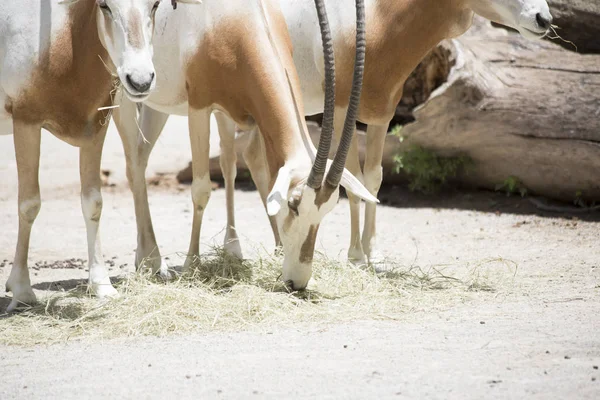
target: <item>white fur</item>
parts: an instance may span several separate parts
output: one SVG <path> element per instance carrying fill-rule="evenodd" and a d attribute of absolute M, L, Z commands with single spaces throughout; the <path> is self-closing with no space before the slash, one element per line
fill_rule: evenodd
<path fill-rule="evenodd" d="M 23 102 L 29 100 L 24 96 L 32 77 L 51 45 L 70 23 L 69 9 L 75 1 L 45 0 L 1 0 L 0 5 L 0 134 L 15 133 L 15 146 L 18 150 L 19 187 L 20 197 L 27 196 L 19 203 L 20 224 L 14 264 L 6 287 L 14 293 L 7 311 L 13 311 L 21 305 L 35 303 L 35 295 L 32 291 L 27 264 L 27 259 L 31 229 L 41 205 L 36 170 L 39 166 L 40 126 L 29 125 L 15 118 L 8 112 L 15 101 Z M 153 70 L 150 40 L 152 33 L 151 14 L 155 0 L 106 0 L 106 4 L 113 10 L 109 13 L 104 13 L 98 9 L 95 16 L 99 22 L 98 37 L 107 48 L 113 60 L 103 60 L 110 66 L 114 66 L 124 79 L 127 74 L 134 77 L 149 76 Z M 99 176 L 100 156 L 106 126 L 99 134 L 99 138 L 87 138 L 82 143 L 80 162 L 82 190 L 82 208 L 86 224 L 89 262 L 89 286 L 92 293 L 100 297 L 114 296 L 116 291 L 111 284 L 102 257 L 99 236 L 99 222 L 102 205 Z M 129 44 L 127 29 L 133 25 L 127 22 L 133 12 L 140 16 L 143 41 L 137 50 Z M 112 30 L 114 37 L 107 35 L 106 23 L 113 24 Z M 82 135 L 86 132 L 68 132 L 72 136 Z M 96 93 L 103 99 L 107 93 Z M 98 110 L 88 110 L 90 115 Z"/>
<path fill-rule="evenodd" d="M 536 19 L 538 14 L 547 20 L 552 20 L 549 8 L 546 0 L 469 0 L 469 4 L 473 11 L 487 19 L 512 27 L 520 32 L 524 36 L 530 39 L 538 39 L 545 36 L 547 30 L 539 26 Z"/>
<path fill-rule="evenodd" d="M 279 171 L 274 185 L 270 193 L 267 198 L 267 214 L 270 216 L 276 216 L 280 211 L 282 206 L 287 200 L 288 196 L 288 192 L 290 189 L 290 183 L 292 178 L 290 168 L 284 165 Z"/>
<path fill-rule="evenodd" d="M 2 0 L 0 4 L 0 134 L 12 134 L 11 117 L 5 110 L 5 104 L 12 98 L 17 98 L 28 83 L 31 75 L 40 57 L 48 48 L 51 42 L 55 38 L 67 21 L 67 8 L 63 5 L 59 5 L 57 0 Z"/>

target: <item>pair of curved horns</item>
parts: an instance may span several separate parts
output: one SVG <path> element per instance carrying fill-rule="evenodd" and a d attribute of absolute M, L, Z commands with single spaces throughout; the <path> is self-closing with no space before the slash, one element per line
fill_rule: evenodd
<path fill-rule="evenodd" d="M 334 127 L 335 97 L 335 63 L 332 37 L 325 6 L 324 0 L 315 0 L 322 38 L 325 64 L 325 102 L 322 129 L 316 157 L 307 182 L 308 186 L 316 190 L 321 187 L 327 164 L 328 155 L 331 145 Z M 343 131 L 338 149 L 326 179 L 327 184 L 333 187 L 337 187 L 341 180 L 346 160 L 351 143 L 355 128 L 362 89 L 366 51 L 366 21 L 364 0 L 356 0 L 356 50 L 353 81 L 351 94 Z"/>

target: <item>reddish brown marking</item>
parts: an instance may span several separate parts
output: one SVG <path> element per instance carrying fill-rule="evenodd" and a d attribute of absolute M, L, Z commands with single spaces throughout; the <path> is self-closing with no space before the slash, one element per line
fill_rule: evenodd
<path fill-rule="evenodd" d="M 142 17 L 138 9 L 132 9 L 129 16 L 128 23 L 128 30 L 127 34 L 129 43 L 133 48 L 140 49 L 144 46 L 144 39 L 142 25 Z"/>
<path fill-rule="evenodd" d="M 4 105 L 5 111 L 10 115 L 12 115 L 13 108 L 12 101 L 9 99 L 7 99 Z"/>
<path fill-rule="evenodd" d="M 53 134 L 72 144 L 79 145 L 91 139 L 101 130 L 105 115 L 96 109 L 111 104 L 110 93 L 112 86 L 112 77 L 105 68 L 99 56 L 106 60 L 110 58 L 99 40 L 96 19 L 96 2 L 80 1 L 70 6 L 70 22 L 50 45 L 30 79 L 31 83 L 18 98 L 13 99 L 12 109 L 13 117 L 27 124 L 34 124 L 47 127 Z"/>
<path fill-rule="evenodd" d="M 329 201 L 334 192 L 338 190 L 338 187 L 334 187 L 330 185 L 327 181 L 325 181 L 321 188 L 318 190 L 316 195 L 314 204 L 316 205 L 318 209 L 324 204 Z"/>
<path fill-rule="evenodd" d="M 425 56 L 455 28 L 456 21 L 469 21 L 472 12 L 465 8 L 463 0 L 381 0 L 376 2 L 376 6 L 367 9 L 367 46 L 364 79 L 360 107 L 359 120 L 365 123 L 374 124 L 388 124 L 402 95 L 402 84 Z M 355 54 L 355 30 L 351 29 L 336 37 L 335 45 L 336 65 L 336 107 L 347 107 L 351 88 Z"/>
<path fill-rule="evenodd" d="M 256 42 L 269 43 L 265 27 L 257 23 L 261 18 L 248 18 L 237 17 L 224 19 L 211 30 L 206 32 L 197 52 L 188 65 L 187 78 L 189 103 L 192 108 L 201 109 L 217 104 L 223 108 L 237 123 L 244 124 L 253 119 L 260 129 L 267 156 L 272 187 L 278 171 L 296 150 L 295 145 L 301 133 L 293 106 L 289 98 L 287 79 L 277 64 L 275 55 L 271 46 L 259 46 Z M 272 12 L 271 21 L 275 40 L 281 56 L 281 61 L 288 71 L 295 93 L 301 93 L 298 79 L 291 55 L 291 43 L 283 17 L 279 12 Z M 305 112 L 300 104 L 300 113 Z"/>
<path fill-rule="evenodd" d="M 307 236 L 301 248 L 300 253 L 299 261 L 302 263 L 311 263 L 313 260 L 315 244 L 319 226 L 318 224 L 316 225 L 311 225 Z"/>

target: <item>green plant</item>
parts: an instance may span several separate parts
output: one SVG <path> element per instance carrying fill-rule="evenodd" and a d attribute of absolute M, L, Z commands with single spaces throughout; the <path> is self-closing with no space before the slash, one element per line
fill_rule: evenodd
<path fill-rule="evenodd" d="M 447 181 L 450 178 L 456 177 L 459 171 L 466 170 L 472 165 L 472 161 L 469 157 L 464 155 L 452 157 L 444 157 L 439 155 L 432 151 L 417 145 L 412 145 L 407 150 L 402 152 L 394 157 L 395 169 L 396 174 L 403 170 L 407 174 L 410 180 L 409 185 L 410 190 L 430 194 L 437 192 Z"/>
<path fill-rule="evenodd" d="M 514 176 L 510 176 L 501 183 L 496 185 L 495 190 L 498 191 L 503 191 L 509 196 L 513 194 L 519 194 L 523 197 L 527 196 L 528 192 L 527 188 L 523 184 L 520 179 Z"/>
<path fill-rule="evenodd" d="M 395 136 L 400 138 L 400 141 L 403 141 L 403 138 L 401 134 L 402 130 L 402 125 L 396 124 L 389 133 L 389 135 Z"/>

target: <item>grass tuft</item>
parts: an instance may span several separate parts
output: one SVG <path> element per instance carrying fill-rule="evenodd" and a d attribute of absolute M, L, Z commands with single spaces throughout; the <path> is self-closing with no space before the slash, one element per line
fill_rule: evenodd
<path fill-rule="evenodd" d="M 221 249 L 215 249 L 197 260 L 189 271 L 167 282 L 145 273 L 132 274 L 122 277 L 116 285 L 121 297 L 101 302 L 89 296 L 84 286 L 50 295 L 35 306 L 17 314 L 0 316 L 0 343 L 25 346 L 63 342 L 73 339 L 109 339 L 123 337 L 156 336 L 217 331 L 262 330 L 311 323 L 329 323 L 371 319 L 380 320 L 399 319 L 421 310 L 441 309 L 464 301 L 476 291 L 493 291 L 498 278 L 506 275 L 504 260 L 490 260 L 458 268 L 463 272 L 464 278 L 455 277 L 443 271 L 454 268 L 441 267 L 424 269 L 412 266 L 407 267 L 388 262 L 380 266 L 381 273 L 370 267 L 361 268 L 328 259 L 322 255 L 315 258 L 313 277 L 307 290 L 299 292 L 289 292 L 279 279 L 282 259 L 277 256 L 266 255 L 253 260 L 239 260 L 228 255 Z M 485 271 L 495 271 L 496 275 L 491 275 Z"/>

